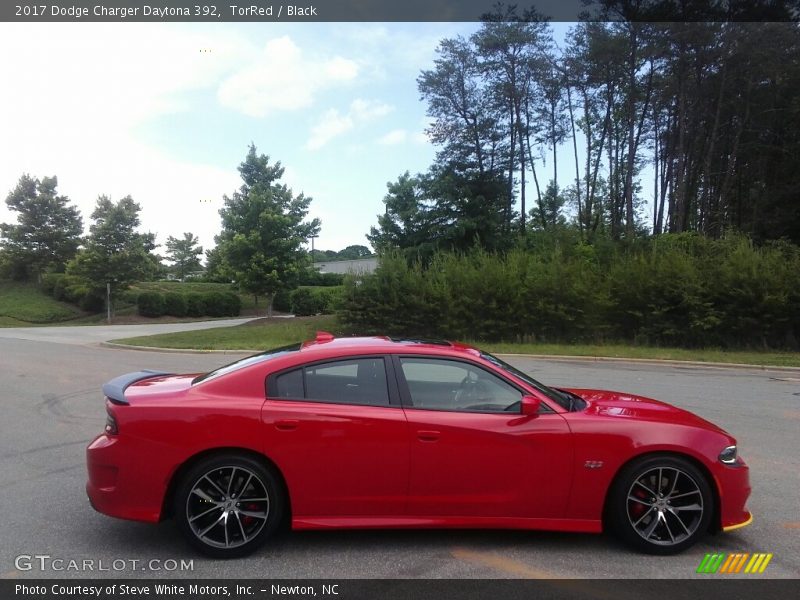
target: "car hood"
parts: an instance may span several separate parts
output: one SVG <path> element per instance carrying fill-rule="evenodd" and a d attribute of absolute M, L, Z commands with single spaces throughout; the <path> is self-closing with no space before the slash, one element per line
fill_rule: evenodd
<path fill-rule="evenodd" d="M 723 429 L 691 412 L 654 399 L 627 393 L 603 390 L 564 388 L 585 400 L 588 404 L 582 413 L 599 417 L 624 418 L 647 421 L 658 421 L 705 428 L 720 432 L 726 433 Z"/>

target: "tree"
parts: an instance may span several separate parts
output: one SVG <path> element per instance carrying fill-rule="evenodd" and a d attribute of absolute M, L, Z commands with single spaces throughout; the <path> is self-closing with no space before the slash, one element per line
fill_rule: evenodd
<path fill-rule="evenodd" d="M 263 295 L 268 298 L 268 316 L 272 316 L 272 303 L 276 293 L 294 286 L 301 272 L 306 269 L 309 261 L 303 246 L 309 238 L 318 234 L 320 226 L 318 218 L 305 222 L 311 198 L 301 194 L 295 196 L 287 186 L 278 182 L 284 171 L 279 161 L 271 166 L 267 155 L 258 155 L 255 145 L 251 145 L 244 161 L 238 168 L 244 184 L 229 197 L 224 196 L 224 206 L 220 211 L 222 230 L 216 239 L 223 269 L 246 291 L 258 296 Z"/>
<path fill-rule="evenodd" d="M 340 260 L 353 260 L 372 256 L 371 250 L 367 247 L 363 245 L 350 245 L 339 251 L 337 255 Z"/>
<path fill-rule="evenodd" d="M 18 213 L 17 224 L 0 224 L 0 246 L 9 264 L 9 269 L 16 279 L 39 279 L 46 270 L 63 271 L 66 263 L 75 255 L 80 244 L 83 231 L 83 222 L 77 207 L 68 205 L 69 199 L 56 193 L 57 177 L 46 177 L 40 180 L 25 173 L 20 179 L 15 189 L 11 191 L 6 199 L 6 203 L 10 210 Z"/>
<path fill-rule="evenodd" d="M 159 258 L 152 253 L 156 246 L 154 233 L 139 233 L 135 230 L 140 226 L 139 213 L 141 208 L 129 195 L 115 203 L 107 196 L 101 195 L 91 216 L 94 222 L 90 227 L 90 233 L 85 248 L 69 263 L 67 272 L 85 280 L 92 291 L 103 295 L 107 284 L 111 284 L 112 306 L 114 297 L 117 292 L 126 288 L 132 283 L 154 277 L 159 272 Z"/>
<path fill-rule="evenodd" d="M 380 252 L 394 248 L 418 250 L 435 244 L 438 234 L 430 204 L 426 198 L 426 192 L 422 175 L 411 176 L 407 170 L 397 181 L 387 183 L 388 191 L 383 201 L 386 207 L 384 214 L 378 216 L 378 227 L 371 227 L 370 233 L 366 236 L 373 247 Z"/>
<path fill-rule="evenodd" d="M 203 249 L 199 244 L 199 239 L 190 232 L 185 232 L 182 240 L 169 235 L 166 243 L 167 251 L 167 257 L 173 264 L 179 278 L 182 282 L 186 275 L 191 272 L 201 269 L 201 263 L 199 258 L 203 253 Z"/>

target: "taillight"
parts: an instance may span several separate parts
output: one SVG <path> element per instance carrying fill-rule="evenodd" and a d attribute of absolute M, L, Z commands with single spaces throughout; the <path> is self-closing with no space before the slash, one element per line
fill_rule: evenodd
<path fill-rule="evenodd" d="M 105 433 L 111 435 L 118 435 L 118 426 L 115 418 L 111 411 L 107 409 L 107 416 L 105 428 Z"/>

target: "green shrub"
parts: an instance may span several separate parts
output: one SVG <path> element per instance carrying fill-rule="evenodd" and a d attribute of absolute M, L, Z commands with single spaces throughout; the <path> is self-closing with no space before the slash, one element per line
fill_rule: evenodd
<path fill-rule="evenodd" d="M 344 290 L 344 286 L 336 286 L 337 287 L 314 288 L 313 292 L 317 298 L 320 306 L 320 312 L 323 314 L 334 314 L 340 305 L 343 297 Z"/>
<path fill-rule="evenodd" d="M 53 284 L 53 288 L 51 294 L 53 298 L 59 301 L 64 301 L 66 292 L 66 285 L 65 278 L 61 277 L 56 279 Z"/>
<path fill-rule="evenodd" d="M 90 286 L 82 282 L 71 282 L 68 278 L 66 287 L 64 289 L 63 299 L 73 304 L 79 305 L 82 299 L 91 292 Z"/>
<path fill-rule="evenodd" d="M 168 292 L 164 294 L 164 308 L 165 314 L 177 317 L 185 317 L 187 314 L 187 304 L 186 299 L 183 294 L 176 292 Z"/>
<path fill-rule="evenodd" d="M 224 316 L 239 316 L 242 306 L 242 301 L 238 294 L 231 292 L 223 292 L 223 300 Z"/>
<path fill-rule="evenodd" d="M 207 315 L 206 311 L 205 294 L 195 292 L 191 292 L 185 295 L 186 307 L 186 315 L 192 317 L 201 317 Z"/>
<path fill-rule="evenodd" d="M 668 234 L 621 243 L 600 239 L 590 246 L 576 236 L 538 231 L 530 235 L 521 246 L 501 255 L 477 250 L 466 254 L 438 252 L 423 262 L 409 262 L 403 252 L 384 254 L 374 274 L 348 276 L 338 301 L 334 301 L 343 323 L 352 332 L 492 341 L 624 341 L 647 344 L 692 347 L 751 347 L 798 348 L 800 337 L 800 247 L 782 241 L 758 247 L 744 236 L 732 235 L 717 241 L 694 234 Z M 312 303 L 303 313 L 324 310 Z"/>
<path fill-rule="evenodd" d="M 298 288 L 291 293 L 291 311 L 297 316 L 308 316 L 318 314 L 321 310 L 321 303 L 318 297 L 308 288 Z"/>
<path fill-rule="evenodd" d="M 205 314 L 212 317 L 221 317 L 227 315 L 227 306 L 225 294 L 221 292 L 207 292 L 203 294 L 203 298 L 205 307 Z"/>
<path fill-rule="evenodd" d="M 122 306 L 132 306 L 137 305 L 138 301 L 138 297 L 140 292 L 134 289 L 127 289 L 117 293 L 115 302 L 115 306 L 119 307 Z"/>
<path fill-rule="evenodd" d="M 63 281 L 66 276 L 64 273 L 47 273 L 42 276 L 41 287 L 42 291 L 47 294 L 53 296 L 55 287 L 58 282 Z"/>
<path fill-rule="evenodd" d="M 106 300 L 105 296 L 95 291 L 89 291 L 81 298 L 78 304 L 81 309 L 88 312 L 97 313 L 103 311 L 106 307 Z"/>
<path fill-rule="evenodd" d="M 291 297 L 290 299 L 291 290 L 285 289 L 281 289 L 274 295 L 273 300 L 273 309 L 280 312 L 291 312 Z"/>
<path fill-rule="evenodd" d="M 165 314 L 165 302 L 164 295 L 158 292 L 153 292 L 147 291 L 139 294 L 137 303 L 138 307 L 138 314 L 147 317 L 159 317 Z"/>

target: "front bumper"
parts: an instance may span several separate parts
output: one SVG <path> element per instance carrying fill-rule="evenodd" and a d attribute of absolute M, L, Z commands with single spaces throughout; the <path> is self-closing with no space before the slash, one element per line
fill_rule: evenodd
<path fill-rule="evenodd" d="M 749 468 L 741 459 L 736 465 L 730 466 L 720 464 L 714 475 L 717 480 L 717 488 L 719 492 L 720 510 L 720 517 L 719 528 L 725 532 L 732 531 L 749 525 L 753 521 L 753 516 L 745 506 L 751 492 L 749 477 Z"/>

